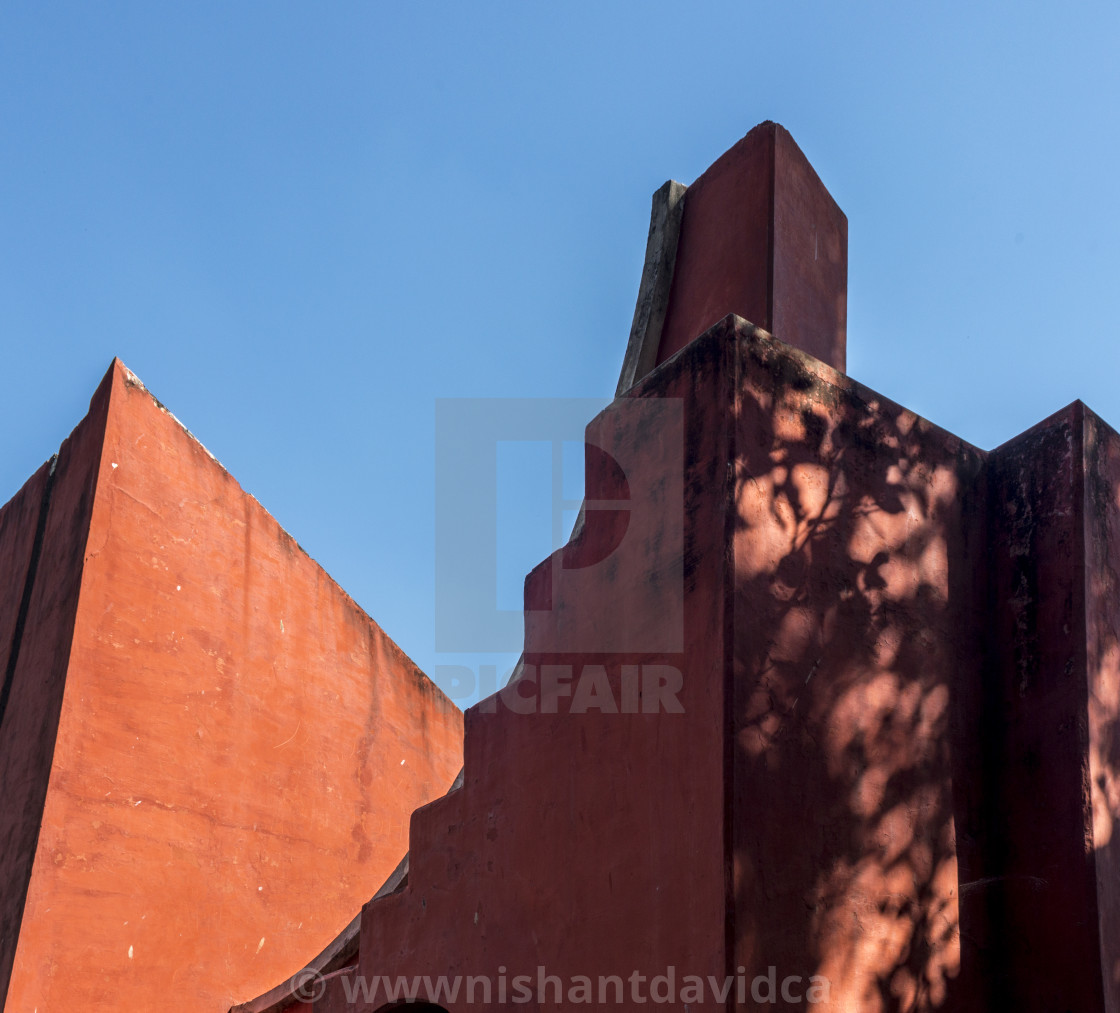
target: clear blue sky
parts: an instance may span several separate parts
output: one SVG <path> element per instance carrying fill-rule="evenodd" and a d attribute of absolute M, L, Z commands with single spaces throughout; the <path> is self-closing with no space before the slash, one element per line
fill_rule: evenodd
<path fill-rule="evenodd" d="M 78 422 L 113 355 L 118 355 L 423 668 L 475 659 L 436 654 L 433 628 L 436 397 L 610 397 L 633 313 L 652 191 L 670 176 L 688 183 L 757 121 L 774 118 L 788 127 L 850 219 L 849 372 L 981 447 L 995 446 L 1077 397 L 1120 426 L 1120 59 L 1120 4 L 883 3 L 416 3 L 332 2 L 52 3 L 7 0 L 0 8 L 0 328 L 6 378 L 0 404 L 0 500 L 6 500 Z M 545 485 L 522 490 L 526 517 L 502 548 L 503 598 L 552 542 Z"/>

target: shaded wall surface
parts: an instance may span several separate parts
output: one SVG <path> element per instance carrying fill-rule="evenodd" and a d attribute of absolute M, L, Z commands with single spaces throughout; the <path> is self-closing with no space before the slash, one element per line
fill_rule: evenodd
<path fill-rule="evenodd" d="M 973 710 L 983 672 L 975 619 L 983 597 L 973 583 L 983 572 L 982 452 L 823 365 L 768 341 L 739 337 L 732 545 L 734 556 L 732 701 L 733 803 L 729 815 L 734 884 L 734 962 L 758 974 L 772 965 L 782 974 L 818 973 L 830 981 L 830 1002 L 818 1008 L 871 1010 L 957 1008 L 960 963 L 955 783 L 970 776 L 969 743 L 952 712 Z"/>
<path fill-rule="evenodd" d="M 709 342 L 698 348 L 690 370 L 671 369 L 638 385 L 643 397 L 617 402 L 590 425 L 587 496 L 608 505 L 588 512 L 579 535 L 528 577 L 524 675 L 500 695 L 467 711 L 463 786 L 413 815 L 408 883 L 403 890 L 365 906 L 358 972 L 368 982 L 378 975 L 482 975 L 535 976 L 541 966 L 552 976 L 658 975 L 670 964 L 703 975 L 723 975 L 727 872 L 724 853 L 725 765 L 725 630 L 727 453 L 732 430 L 727 412 L 694 410 L 727 402 L 725 349 Z M 660 679 L 680 673 L 679 691 L 668 714 L 657 704 Z M 339 977 L 316 1008 L 345 1008 L 347 980 Z M 557 1008 L 552 994 L 538 1008 Z"/>
<path fill-rule="evenodd" d="M 40 469 L 0 514 L 0 542 L 3 546 L 3 638 L 0 650 L 6 651 L 3 686 L 0 690 L 0 826 L 2 830 L 0 897 L 0 994 L 9 997 L 4 1009 L 24 1009 L 9 987 L 46 797 L 80 591 L 83 560 L 109 407 L 111 379 L 105 378 L 91 401 L 89 415 L 62 446 L 57 457 Z"/>
<path fill-rule="evenodd" d="M 779 123 L 760 123 L 709 167 L 684 193 L 678 244 L 656 362 L 663 362 L 728 314 L 738 315 L 842 371 L 846 363 L 847 286 L 847 220 L 790 134 Z"/>
<path fill-rule="evenodd" d="M 981 676 L 970 582 L 982 550 L 981 452 L 748 324 L 730 317 L 647 378 L 588 427 L 588 443 L 627 463 L 625 492 L 631 503 L 677 487 L 684 496 L 683 539 L 675 541 L 635 510 L 623 534 L 589 516 L 578 538 L 528 579 L 525 659 L 532 666 L 605 667 L 616 701 L 625 698 L 625 669 L 659 663 L 681 671 L 680 708 L 635 715 L 571 711 L 568 696 L 548 701 L 546 668 L 530 669 L 529 697 L 541 702 L 529 716 L 490 701 L 468 711 L 464 787 L 413 817 L 410 881 L 400 893 L 365 906 L 358 975 L 488 974 L 533 972 L 541 965 L 563 980 L 640 972 L 647 983 L 673 966 L 678 989 L 685 975 L 734 983 L 722 1000 L 711 987 L 688 1008 L 754 1008 L 753 979 L 770 971 L 803 1000 L 814 975 L 829 979 L 817 1009 L 933 1009 L 949 1001 L 960 967 L 953 781 L 967 759 L 950 721 L 954 697 L 973 694 Z M 595 656 L 538 651 L 538 643 L 588 642 L 585 629 L 644 621 L 652 632 L 674 612 L 673 594 L 682 598 L 682 645 L 678 653 Z M 659 432 L 633 406 L 646 398 L 680 404 L 680 425 Z M 615 559 L 592 595 L 564 566 L 606 556 Z M 611 463 L 590 453 L 588 499 L 610 500 Z M 666 474 L 666 441 L 683 442 L 683 483 Z M 344 984 L 334 980 L 316 1009 L 344 1009 Z M 542 578 L 551 584 L 551 612 L 531 610 Z M 546 989 L 539 1009 L 568 1008 Z"/>
<path fill-rule="evenodd" d="M 597 1004 L 599 976 L 623 979 L 622 1002 L 608 984 L 606 1005 L 648 1009 L 652 979 L 673 969 L 678 1003 L 686 974 L 707 983 L 687 1008 L 864 1010 L 1116 1010 L 1117 904 L 1113 831 L 1119 813 L 1115 724 L 1120 694 L 1117 600 L 1120 437 L 1078 404 L 1007 445 L 986 454 L 744 321 L 727 318 L 647 377 L 588 426 L 587 515 L 570 542 L 527 578 L 524 669 L 510 688 L 468 710 L 463 786 L 413 814 L 409 874 L 395 892 L 364 905 L 357 958 L 307 995 L 244 1008 L 325 1012 L 391 1008 L 386 979 L 456 1012 L 479 1004 L 465 989 L 472 975 L 509 990 L 515 975 L 528 975 L 529 1009 L 582 1008 L 586 978 Z M 646 707 L 645 669 L 681 673 L 674 706 Z M 620 629 L 634 633 L 632 650 L 594 651 Z M 668 649 L 664 627 L 680 616 L 680 646 Z M 642 1000 L 630 990 L 633 973 L 642 975 Z M 663 415 L 638 409 L 645 400 L 662 404 Z M 802 1003 L 780 997 L 784 980 Z M 721 998 L 707 982 L 732 983 Z"/>
<path fill-rule="evenodd" d="M 1120 697 L 1120 588 L 1117 577 L 1120 560 L 1120 436 L 1078 401 L 990 454 L 989 474 L 990 643 L 984 705 L 986 811 L 980 827 L 988 846 L 983 869 L 961 888 L 966 909 L 995 930 L 977 936 L 989 1003 L 1024 1009 L 1120 1010 L 1120 897 L 1114 829 L 1120 810 L 1116 726 Z"/>
<path fill-rule="evenodd" d="M 322 949 L 405 854 L 409 812 L 446 791 L 462 763 L 462 714 L 120 363 L 115 363 L 92 402 L 90 414 L 59 452 L 0 513 L 0 637 L 6 697 L 0 736 L 3 793 L 0 907 L 5 1010 L 223 1009 L 263 990 Z"/>

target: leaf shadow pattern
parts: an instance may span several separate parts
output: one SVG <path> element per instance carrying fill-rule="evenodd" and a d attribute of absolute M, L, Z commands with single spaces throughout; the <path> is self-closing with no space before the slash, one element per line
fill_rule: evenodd
<path fill-rule="evenodd" d="M 1120 477 L 1120 434 L 1091 412 L 1086 412 L 1085 442 L 1086 486 L 1088 514 L 1087 576 L 1086 655 L 1088 683 L 1087 706 L 1088 788 L 1094 858 L 1098 882 L 1104 885 L 1104 896 L 1099 899 L 1101 920 L 1104 999 L 1109 1006 L 1120 1002 L 1120 898 L 1114 884 L 1120 883 L 1120 681 Z"/>
<path fill-rule="evenodd" d="M 783 977 L 823 975 L 830 984 L 827 1008 L 898 1013 L 952 1007 L 960 963 L 954 799 L 953 699 L 973 642 L 971 589 L 963 574 L 975 508 L 972 497 L 984 454 L 848 380 L 829 382 L 789 353 L 754 344 L 746 351 L 735 413 L 731 830 L 733 919 L 728 948 L 736 965 Z"/>

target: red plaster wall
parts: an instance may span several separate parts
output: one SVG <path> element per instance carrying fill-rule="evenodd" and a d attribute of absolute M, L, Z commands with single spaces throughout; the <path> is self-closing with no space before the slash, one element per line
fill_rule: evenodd
<path fill-rule="evenodd" d="M 21 666 L 65 680 L 50 779 L 6 1006 L 7 1010 L 219 1010 L 257 994 L 303 965 L 331 940 L 405 853 L 409 812 L 445 791 L 461 765 L 461 713 L 118 362 L 97 395 L 104 440 L 93 412 L 79 430 L 73 465 L 60 464 L 36 595 L 81 581 L 72 637 L 64 635 L 61 606 L 35 601 L 52 659 L 21 653 Z"/>
<path fill-rule="evenodd" d="M 1085 525 L 1086 563 L 1085 574 L 1088 698 L 1088 779 L 1092 821 L 1092 841 L 1099 924 L 1100 971 L 1105 1009 L 1120 1010 L 1120 435 L 1087 408 L 1085 412 Z"/>
<path fill-rule="evenodd" d="M 664 361 L 732 312 L 842 371 L 846 362 L 847 219 L 789 133 L 777 123 L 760 124 L 718 159 L 690 186 L 685 194 L 675 268 L 656 362 Z"/>
<path fill-rule="evenodd" d="M 989 1004 L 1030 1011 L 1061 1009 L 1094 1011 L 1120 1009 L 1117 929 L 1120 909 L 1113 827 L 1120 812 L 1116 724 L 1120 678 L 1116 639 L 1120 626 L 1117 592 L 1120 437 L 1077 402 L 990 453 L 991 667 L 986 688 L 985 786 L 990 812 L 980 827 L 988 846 L 987 866 L 965 895 L 972 908 L 983 912 L 987 930 L 972 937 L 987 970 L 984 980 Z"/>
<path fill-rule="evenodd" d="M 527 613 L 525 661 L 531 666 L 570 665 L 577 676 L 593 665 L 605 667 L 616 702 L 622 703 L 622 666 L 655 663 L 675 666 L 684 672 L 683 713 L 568 713 L 571 699 L 544 692 L 535 674 L 507 692 L 522 695 L 533 713 L 513 713 L 494 697 L 467 711 L 464 787 L 413 814 L 408 885 L 395 895 L 373 901 L 363 909 L 360 972 L 365 975 L 490 975 L 536 974 L 538 965 L 555 975 L 662 974 L 670 964 L 682 974 L 723 976 L 726 896 L 723 831 L 725 798 L 723 719 L 724 678 L 723 589 L 725 583 L 726 457 L 728 436 L 726 348 L 711 342 L 698 349 L 693 369 L 666 372 L 635 387 L 638 397 L 683 399 L 685 429 L 651 426 L 624 401 L 616 402 L 589 426 L 589 440 L 617 460 L 630 461 L 624 481 L 598 450 L 589 453 L 588 496 L 602 500 L 647 501 L 658 494 L 667 454 L 683 455 L 687 530 L 682 544 L 679 508 L 589 514 L 581 536 L 528 577 L 525 599 L 552 607 Z M 682 650 L 669 653 L 559 652 L 557 643 L 591 643 L 606 628 L 626 626 L 637 643 L 659 641 L 667 615 L 678 614 L 683 594 Z M 591 599 L 579 577 L 584 563 L 605 558 L 617 541 L 619 522 L 626 526 L 623 547 Z M 659 557 L 655 545 L 683 545 L 683 551 Z M 521 1008 L 557 1009 L 551 1001 Z M 468 1009 L 461 996 L 451 1009 Z"/>
<path fill-rule="evenodd" d="M 975 618 L 982 596 L 972 589 L 983 542 L 982 452 L 805 355 L 739 329 L 739 374 L 734 453 L 734 822 L 733 829 L 735 961 L 759 975 L 774 965 L 778 977 L 823 975 L 830 981 L 830 1002 L 812 1008 L 872 1011 L 961 1009 L 955 781 L 968 776 L 968 745 L 956 729 L 957 713 L 970 707 L 983 671 Z"/>
<path fill-rule="evenodd" d="M 93 504 L 100 447 L 104 436 L 110 396 L 108 377 L 94 394 L 89 414 L 60 448 L 52 477 L 46 464 L 4 509 L 4 542 L 12 551 L 13 571 L 3 570 L 3 625 L 12 630 L 12 639 L 5 644 L 9 693 L 0 726 L 0 783 L 3 789 L 0 823 L 3 827 L 2 878 L 3 941 L 0 950 L 0 996 L 5 996 L 4 1010 L 35 1009 L 36 1003 L 18 990 L 18 949 L 48 785 L 80 591 L 85 547 Z"/>
<path fill-rule="evenodd" d="M 774 157 L 773 238 L 772 325 L 768 330 L 776 337 L 844 373 L 846 366 L 847 271 L 848 222 L 846 217 L 788 131 L 778 125 L 774 125 Z"/>
<path fill-rule="evenodd" d="M 775 964 L 779 975 L 828 975 L 832 993 L 818 1009 L 933 1009 L 952 1002 L 959 965 L 954 777 L 965 758 L 950 728 L 953 694 L 979 678 L 975 628 L 949 599 L 968 579 L 982 543 L 983 510 L 960 530 L 976 500 L 984 454 L 742 322 L 728 319 L 633 389 L 633 397 L 680 399 L 684 412 L 684 537 L 677 571 L 684 600 L 684 649 L 677 655 L 623 657 L 537 651 L 539 644 L 586 643 L 588 630 L 639 621 L 652 633 L 670 611 L 674 543 L 652 518 L 632 513 L 620 543 L 617 517 L 593 523 L 527 579 L 526 662 L 605 665 L 619 694 L 621 664 L 655 660 L 681 668 L 683 714 L 569 714 L 567 698 L 552 699 L 557 713 L 512 714 L 492 699 L 468 711 L 464 787 L 414 814 L 407 887 L 364 907 L 358 973 L 364 976 L 532 974 L 539 964 L 561 977 L 642 972 L 725 976 L 743 966 L 748 982 Z M 591 423 L 589 442 L 630 463 L 624 488 L 598 452 L 589 453 L 588 497 L 640 501 L 666 487 L 666 433 L 633 424 L 624 398 Z M 623 545 L 596 591 L 573 598 L 563 562 L 602 558 Z M 338 979 L 315 1013 L 341 1007 Z M 522 692 L 543 705 L 540 691 L 527 682 Z"/>
<path fill-rule="evenodd" d="M 0 806 L 0 1004 L 3 1000 L 14 954 L 38 828 L 38 818 L 46 788 L 49 760 L 41 766 L 27 750 L 27 730 L 16 731 L 16 718 L 6 722 L 3 717 L 13 691 L 15 657 L 23 640 L 19 620 L 24 595 L 29 593 L 27 579 L 51 465 L 44 465 L 0 512 L 0 585 L 0 783 L 3 787 L 3 802 Z M 33 721 L 30 711 L 25 711 L 25 721 Z M 21 693 L 15 694 L 22 706 Z"/>
<path fill-rule="evenodd" d="M 772 327 L 772 211 L 774 187 L 774 124 L 760 124 L 713 163 L 686 191 L 675 264 L 657 362 L 665 361 L 729 313 L 735 313 L 764 329 Z"/>

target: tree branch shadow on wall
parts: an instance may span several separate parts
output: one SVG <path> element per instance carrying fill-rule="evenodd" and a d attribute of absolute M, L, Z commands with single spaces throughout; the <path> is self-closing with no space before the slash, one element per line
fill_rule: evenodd
<path fill-rule="evenodd" d="M 953 780 L 965 758 L 953 755 L 952 707 L 975 633 L 968 581 L 955 573 L 982 454 L 887 401 L 869 407 L 857 397 L 808 376 L 786 376 L 781 382 L 744 384 L 740 393 L 735 470 L 733 887 L 735 908 L 733 950 L 737 964 L 787 975 L 824 975 L 837 1006 L 895 1013 L 953 1007 L 960 956 Z"/>

